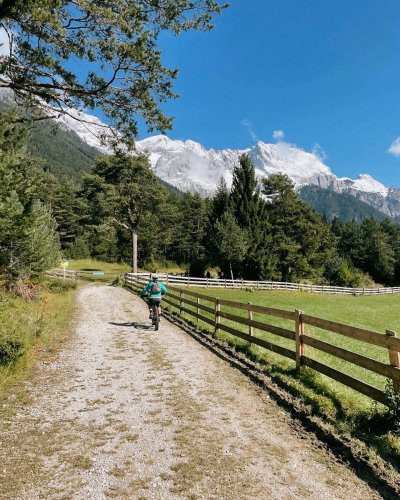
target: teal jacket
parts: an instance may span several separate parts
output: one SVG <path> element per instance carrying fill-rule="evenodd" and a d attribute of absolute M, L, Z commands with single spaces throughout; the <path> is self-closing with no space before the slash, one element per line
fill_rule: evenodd
<path fill-rule="evenodd" d="M 149 298 L 160 298 L 168 291 L 164 284 L 158 280 L 158 284 L 161 290 L 161 292 L 155 293 L 152 292 L 153 285 L 156 283 L 152 281 L 150 281 L 144 288 L 141 293 L 142 296 L 148 294 L 149 294 Z"/>

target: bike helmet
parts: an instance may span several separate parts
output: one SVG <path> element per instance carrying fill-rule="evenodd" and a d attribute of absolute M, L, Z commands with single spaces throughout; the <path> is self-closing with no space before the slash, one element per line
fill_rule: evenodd
<path fill-rule="evenodd" d="M 153 274 L 152 276 L 152 280 L 155 281 L 156 281 L 160 278 L 159 277 L 157 274 Z"/>

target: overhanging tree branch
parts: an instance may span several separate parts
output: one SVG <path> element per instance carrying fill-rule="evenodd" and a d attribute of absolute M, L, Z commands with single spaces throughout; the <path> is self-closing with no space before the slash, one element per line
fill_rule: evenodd
<path fill-rule="evenodd" d="M 172 122 L 159 108 L 160 103 L 177 96 L 172 89 L 178 70 L 166 68 L 162 63 L 158 43 L 158 34 L 165 29 L 177 34 L 190 30 L 208 30 L 212 28 L 211 21 L 213 16 L 220 13 L 225 6 L 214 0 L 165 0 L 161 2 L 152 0 L 110 0 L 103 2 L 92 0 L 58 0 L 52 3 L 47 0 L 23 0 L 12 1 L 0 0 L 0 19 L 7 33 L 12 34 L 13 48 L 8 56 L 0 56 L 0 87 L 7 87 L 13 90 L 17 98 L 25 100 L 29 105 L 43 107 L 49 106 L 64 108 L 90 109 L 101 108 L 113 126 L 117 128 L 122 138 L 131 139 L 136 135 L 139 116 L 147 125 L 149 130 L 165 131 L 171 128 Z M 85 71 L 74 71 L 74 63 L 85 61 Z"/>

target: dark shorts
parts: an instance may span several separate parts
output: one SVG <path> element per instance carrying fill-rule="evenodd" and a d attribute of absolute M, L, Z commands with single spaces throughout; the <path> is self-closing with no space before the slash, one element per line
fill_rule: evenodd
<path fill-rule="evenodd" d="M 161 304 L 161 300 L 163 299 L 160 298 L 149 298 L 148 302 L 149 306 L 155 305 L 159 306 Z"/>

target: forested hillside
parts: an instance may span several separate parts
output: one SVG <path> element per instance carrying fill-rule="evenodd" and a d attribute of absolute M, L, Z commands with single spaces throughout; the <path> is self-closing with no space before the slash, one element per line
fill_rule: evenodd
<path fill-rule="evenodd" d="M 373 217 L 378 220 L 383 220 L 386 216 L 381 212 L 364 202 L 346 193 L 338 193 L 312 185 L 301 187 L 299 194 L 300 198 L 311 205 L 319 214 L 323 216 L 329 221 L 335 218 L 345 221 L 350 221 L 352 220 L 361 221 L 366 218 Z"/>
<path fill-rule="evenodd" d="M 32 128 L 28 143 L 28 150 L 31 154 L 44 160 L 43 168 L 59 178 L 71 180 L 78 182 L 82 182 L 82 175 L 89 172 L 93 166 L 95 157 L 99 155 L 99 152 L 82 141 L 73 131 L 64 129 L 53 122 L 46 121 L 36 123 Z"/>

